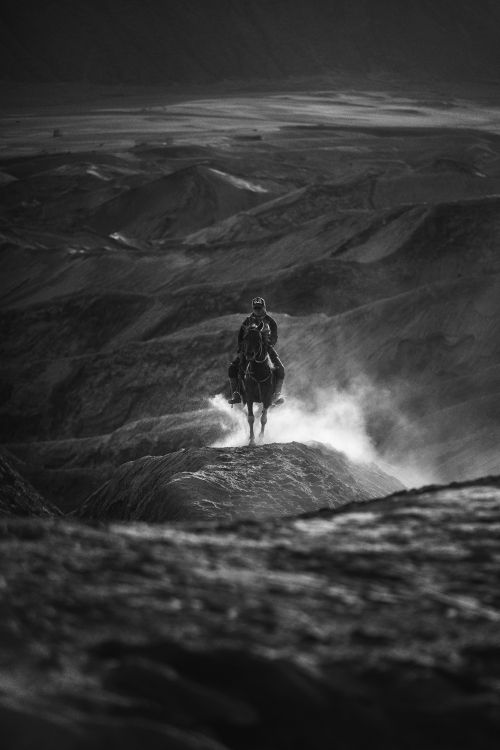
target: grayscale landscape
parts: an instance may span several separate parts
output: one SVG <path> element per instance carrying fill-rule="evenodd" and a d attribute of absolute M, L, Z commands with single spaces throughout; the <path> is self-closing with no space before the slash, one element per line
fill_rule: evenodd
<path fill-rule="evenodd" d="M 3 748 L 163 748 L 228 750 L 494 748 L 500 732 L 500 450 L 500 54 L 497 49 L 500 14 L 494 2 L 414 2 L 404 12 L 399 4 L 316 0 L 288 4 L 219 0 L 209 12 L 203 3 L 88 3 L 69 13 L 64 3 L 7 3 L 0 15 L 4 75 L 0 85 L 0 322 L 2 357 L 0 377 L 0 602 L 0 733 Z M 284 404 L 270 409 L 264 438 L 250 446 L 245 407 L 229 404 L 228 364 L 236 355 L 238 330 L 256 295 L 263 296 L 280 332 L 276 348 L 285 366 Z"/>

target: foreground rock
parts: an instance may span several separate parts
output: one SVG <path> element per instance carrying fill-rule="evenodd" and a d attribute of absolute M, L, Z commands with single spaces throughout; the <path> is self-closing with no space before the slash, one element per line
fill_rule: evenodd
<path fill-rule="evenodd" d="M 237 518 L 257 518 L 286 516 L 327 507 L 331 508 L 384 495 L 402 487 L 401 483 L 374 466 L 353 463 L 343 454 L 320 445 L 286 444 L 270 444 L 257 447 L 184 449 L 161 457 L 148 456 L 120 466 L 109 481 L 89 497 L 78 514 L 81 518 L 103 520 L 130 520 L 154 522 L 188 520 L 233 520 Z"/>
<path fill-rule="evenodd" d="M 500 593 L 498 582 L 500 527 L 500 477 L 464 485 L 402 494 L 334 511 L 322 511 L 293 519 L 158 527 L 136 525 L 93 528 L 63 520 L 4 520 L 0 525 L 3 584 L 0 590 L 0 645 L 4 674 L 0 710 L 5 750 L 21 747 L 82 748 L 230 748 L 235 750 L 353 748 L 411 748 L 496 748 L 500 729 Z"/>

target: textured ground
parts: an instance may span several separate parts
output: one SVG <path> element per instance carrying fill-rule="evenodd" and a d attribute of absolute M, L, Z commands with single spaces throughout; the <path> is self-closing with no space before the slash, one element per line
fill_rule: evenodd
<path fill-rule="evenodd" d="M 77 515 L 83 519 L 157 522 L 174 521 L 230 521 L 243 518 L 250 519 L 276 518 L 324 508 L 332 508 L 385 495 L 402 487 L 397 480 L 381 471 L 376 465 L 359 464 L 348 460 L 344 454 L 326 448 L 320 444 L 307 446 L 296 443 L 255 447 L 183 449 L 161 457 L 147 457 L 124 464 L 115 471 L 110 480 L 84 501 Z"/>
<path fill-rule="evenodd" d="M 265 750 L 336 747 L 346 749 L 497 748 L 500 725 L 500 600 L 498 584 L 500 528 L 500 492 L 498 478 L 466 485 L 408 493 L 334 511 L 321 511 L 294 519 L 149 527 L 138 524 L 93 527 L 65 520 L 3 520 L 1 524 L 2 586 L 0 719 L 7 732 L 1 745 L 9 750 L 21 747 L 82 748 L 220 748 Z"/>

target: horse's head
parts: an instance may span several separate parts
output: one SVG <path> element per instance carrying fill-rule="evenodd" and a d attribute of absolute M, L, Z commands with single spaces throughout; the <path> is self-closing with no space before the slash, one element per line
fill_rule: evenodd
<path fill-rule="evenodd" d="M 249 325 L 244 334 L 242 342 L 243 352 L 247 360 L 263 359 L 265 355 L 264 344 L 262 334 L 260 328 L 262 327 L 255 324 Z"/>

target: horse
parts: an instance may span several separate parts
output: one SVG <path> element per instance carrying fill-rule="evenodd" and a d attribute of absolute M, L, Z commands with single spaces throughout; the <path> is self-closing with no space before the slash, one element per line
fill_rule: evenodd
<path fill-rule="evenodd" d="M 255 445 L 253 403 L 262 403 L 262 411 L 260 419 L 261 427 L 259 438 L 263 437 L 267 420 L 267 413 L 272 401 L 275 385 L 274 372 L 269 361 L 266 344 L 263 337 L 261 329 L 258 325 L 252 324 L 247 328 L 242 341 L 242 351 L 247 361 L 247 365 L 243 380 L 244 390 L 242 394 L 243 400 L 247 407 L 248 416 L 247 417 L 250 429 L 250 436 L 249 445 Z"/>

